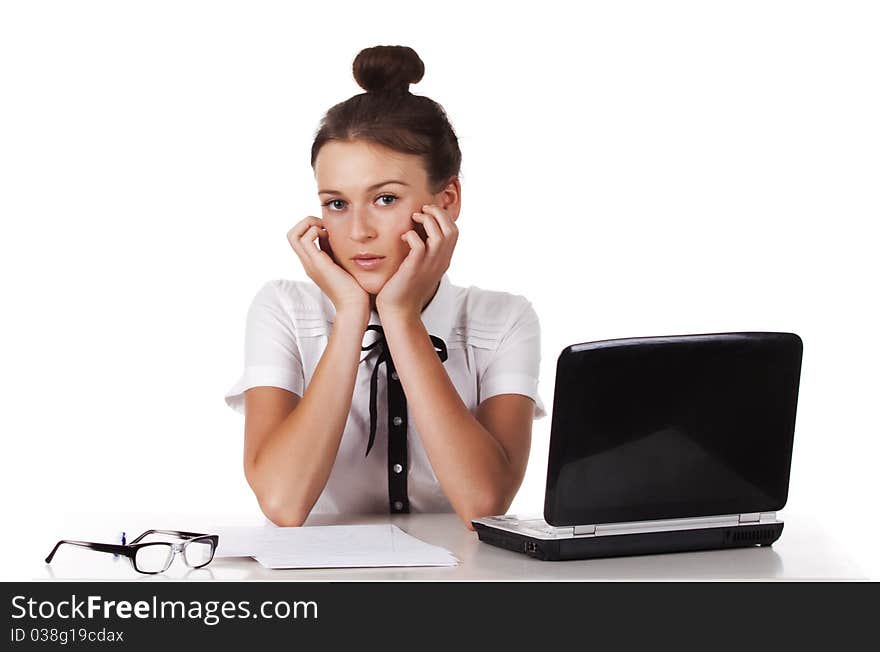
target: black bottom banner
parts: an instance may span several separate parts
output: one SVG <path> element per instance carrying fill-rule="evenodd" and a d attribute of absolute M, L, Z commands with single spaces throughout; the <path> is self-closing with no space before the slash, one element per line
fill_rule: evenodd
<path fill-rule="evenodd" d="M 607 640 L 625 648 L 637 644 L 697 640 L 704 635 L 728 644 L 753 642 L 760 632 L 762 647 L 774 641 L 790 643 L 804 637 L 814 646 L 828 644 L 838 648 L 864 641 L 879 602 L 876 583 L 677 583 L 483 582 L 479 583 L 367 582 L 163 583 L 37 582 L 3 584 L 7 615 L 6 650 L 39 648 L 150 649 L 163 645 L 178 649 L 191 645 L 262 646 L 271 643 L 331 646 L 350 642 L 407 645 L 519 644 L 534 636 L 552 645 L 568 642 Z"/>

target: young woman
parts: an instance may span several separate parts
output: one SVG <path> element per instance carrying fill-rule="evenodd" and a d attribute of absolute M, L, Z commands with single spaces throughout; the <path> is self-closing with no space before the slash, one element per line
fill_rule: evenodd
<path fill-rule="evenodd" d="M 265 515 L 277 525 L 301 525 L 310 513 L 390 513 L 455 511 L 470 530 L 472 517 L 505 514 L 523 479 L 529 454 L 532 420 L 547 415 L 537 391 L 540 359 L 540 330 L 537 316 L 529 301 L 520 295 L 452 285 L 446 273 L 459 235 L 457 223 L 461 208 L 460 155 L 457 138 L 441 106 L 426 97 L 410 94 L 409 85 L 423 78 L 424 65 L 412 48 L 382 45 L 361 51 L 353 62 L 354 77 L 365 91 L 329 109 L 312 146 L 311 156 L 323 217 L 308 216 L 288 231 L 288 239 L 311 282 L 271 280 L 256 294 L 247 315 L 244 374 L 225 396 L 227 404 L 245 414 L 244 471 Z"/>

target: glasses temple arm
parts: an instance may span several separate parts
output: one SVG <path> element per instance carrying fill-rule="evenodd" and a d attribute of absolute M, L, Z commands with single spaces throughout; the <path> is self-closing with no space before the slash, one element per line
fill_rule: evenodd
<path fill-rule="evenodd" d="M 49 555 L 45 559 L 46 564 L 51 562 L 59 547 L 63 544 L 72 545 L 98 551 L 117 554 L 130 555 L 130 549 L 128 545 L 108 544 L 67 540 L 60 540 L 54 547 Z"/>

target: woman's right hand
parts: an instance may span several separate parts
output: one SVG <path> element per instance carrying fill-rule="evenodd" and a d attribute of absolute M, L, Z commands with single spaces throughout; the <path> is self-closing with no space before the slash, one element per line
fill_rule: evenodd
<path fill-rule="evenodd" d="M 308 216 L 288 231 L 287 238 L 291 246 L 299 258 L 307 274 L 331 300 L 338 313 L 352 313 L 362 319 L 365 327 L 369 323 L 370 309 L 369 295 L 349 273 L 331 257 L 332 252 L 326 230 L 323 226 L 321 219 L 313 216 Z M 320 239 L 320 250 L 314 243 L 316 238 Z"/>

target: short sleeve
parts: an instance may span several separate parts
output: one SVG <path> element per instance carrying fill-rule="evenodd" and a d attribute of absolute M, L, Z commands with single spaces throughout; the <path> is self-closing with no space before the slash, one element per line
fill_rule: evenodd
<path fill-rule="evenodd" d="M 538 392 L 538 384 L 541 354 L 540 335 L 540 327 L 538 317 L 530 302 L 526 301 L 525 306 L 501 338 L 482 376 L 480 383 L 480 402 L 498 394 L 515 393 L 531 397 L 535 402 L 534 418 L 539 419 L 547 415 L 543 402 Z"/>
<path fill-rule="evenodd" d="M 301 355 L 296 340 L 293 320 L 285 308 L 276 284 L 270 280 L 259 290 L 253 299 L 247 313 L 245 335 L 243 372 L 235 384 L 226 392 L 225 400 L 228 405 L 239 412 L 245 414 L 244 391 L 257 386 L 271 386 L 283 388 L 302 397 L 305 383 Z"/>

